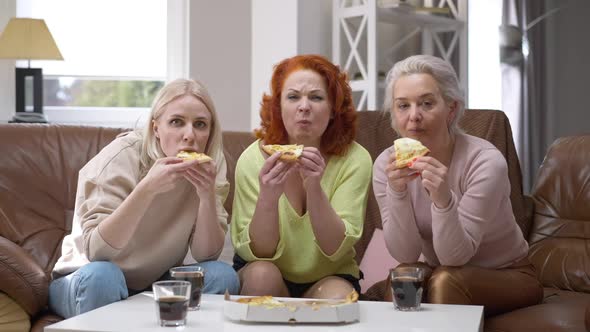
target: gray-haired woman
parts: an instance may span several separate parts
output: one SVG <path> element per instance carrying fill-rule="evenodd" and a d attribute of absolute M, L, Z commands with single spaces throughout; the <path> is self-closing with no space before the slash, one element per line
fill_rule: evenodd
<path fill-rule="evenodd" d="M 457 124 L 464 111 L 464 98 L 455 72 L 449 63 L 433 56 L 417 55 L 396 63 L 388 74 L 384 109 L 391 114 L 392 125 L 399 135 L 418 140 L 431 151 L 428 155 L 414 159 L 409 167 L 397 168 L 394 148 L 389 148 L 378 157 L 374 165 L 373 186 L 382 217 L 385 240 L 390 254 L 401 263 L 415 264 L 422 253 L 432 273 L 426 285 L 426 301 L 433 303 L 484 305 L 487 316 L 538 303 L 542 300 L 543 291 L 532 265 L 527 258 L 528 245 L 514 218 L 510 198 L 510 186 L 505 158 L 493 145 L 485 140 L 462 133 Z M 392 298 L 389 288 L 386 297 Z"/>
<path fill-rule="evenodd" d="M 239 281 L 235 272 L 228 264 L 215 261 L 222 249 L 227 228 L 227 214 L 223 207 L 229 186 L 226 177 L 226 165 L 222 150 L 220 125 L 211 98 L 203 85 L 193 80 L 179 79 L 165 85 L 154 99 L 149 120 L 144 129 L 121 135 L 103 149 L 80 170 L 72 231 L 63 241 L 61 257 L 55 265 L 49 291 L 49 305 L 52 310 L 67 318 L 125 298 L 130 294 L 146 289 L 155 281 L 165 276 L 169 268 L 188 262 L 200 261 L 206 271 L 204 293 L 222 293 L 227 289 L 236 294 L 239 290 Z M 175 156 L 181 151 L 191 151 L 205 153 L 213 158 L 211 162 L 186 161 Z"/>

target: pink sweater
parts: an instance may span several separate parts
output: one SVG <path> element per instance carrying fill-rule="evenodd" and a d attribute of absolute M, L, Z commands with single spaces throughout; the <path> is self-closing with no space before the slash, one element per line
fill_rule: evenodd
<path fill-rule="evenodd" d="M 376 160 L 374 166 L 373 187 L 382 217 L 385 242 L 391 255 L 401 263 L 417 262 L 422 253 L 430 266 L 444 265 L 449 266 L 471 265 L 487 268 L 500 268 L 507 267 L 527 256 L 528 246 L 514 218 L 510 198 L 510 186 L 505 158 L 492 144 L 485 140 L 465 134 L 458 134 L 447 178 L 452 194 L 451 204 L 447 208 L 439 209 L 432 203 L 419 178 L 409 183 L 407 191 L 397 193 L 389 187 L 385 171 L 388 156 L 394 151 L 392 146 L 384 151 Z"/>

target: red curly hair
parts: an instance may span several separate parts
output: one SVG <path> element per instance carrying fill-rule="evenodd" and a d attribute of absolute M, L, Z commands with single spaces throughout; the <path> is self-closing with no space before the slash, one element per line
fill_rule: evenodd
<path fill-rule="evenodd" d="M 256 137 L 264 140 L 266 144 L 288 144 L 288 137 L 281 114 L 281 93 L 285 81 L 292 72 L 299 70 L 311 70 L 323 77 L 326 85 L 329 100 L 332 107 L 332 118 L 321 138 L 320 151 L 329 155 L 344 155 L 355 136 L 357 124 L 357 116 L 352 99 L 352 92 L 347 80 L 347 75 L 341 69 L 320 55 L 298 55 L 293 57 L 285 59 L 275 66 L 271 82 L 271 95 L 263 94 L 260 113 L 261 121 L 261 127 L 255 131 Z"/>

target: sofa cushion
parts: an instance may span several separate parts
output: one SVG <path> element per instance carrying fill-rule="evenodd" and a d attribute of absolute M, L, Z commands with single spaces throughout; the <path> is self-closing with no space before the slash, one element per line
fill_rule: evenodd
<path fill-rule="evenodd" d="M 590 293 L 590 258 L 588 254 L 590 239 L 590 135 L 582 136 L 565 137 L 555 141 L 549 149 L 537 175 L 537 180 L 533 189 L 533 199 L 535 203 L 535 210 L 534 221 L 529 241 L 530 245 L 529 257 L 536 268 L 543 286 Z"/>
<path fill-rule="evenodd" d="M 581 293 L 577 292 L 563 291 L 551 288 L 545 288 L 544 293 L 544 300 L 542 304 L 520 309 L 504 314 L 486 319 L 485 324 L 485 332 L 519 332 L 553 331 L 557 332 L 564 331 L 586 331 L 586 316 L 590 309 L 590 294 Z"/>
<path fill-rule="evenodd" d="M 29 253 L 14 243 L 0 236 L 0 283 L 1 287 L 0 291 L 5 293 L 17 301 L 21 308 L 26 311 L 29 315 L 33 316 L 45 308 L 47 302 L 49 279 L 43 270 Z"/>
<path fill-rule="evenodd" d="M 11 298 L 4 293 L 0 292 L 0 331 L 23 332 L 28 332 L 30 328 L 30 319 L 28 314 Z"/>

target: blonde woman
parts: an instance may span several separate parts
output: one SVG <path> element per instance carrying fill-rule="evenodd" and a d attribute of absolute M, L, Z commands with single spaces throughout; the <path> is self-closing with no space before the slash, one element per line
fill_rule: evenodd
<path fill-rule="evenodd" d="M 178 79 L 164 86 L 154 100 L 149 120 L 144 129 L 121 135 L 108 145 L 80 170 L 72 231 L 63 241 L 61 257 L 55 265 L 49 291 L 49 305 L 52 310 L 66 318 L 127 298 L 131 294 L 144 290 L 157 280 L 161 279 L 171 267 L 182 264 L 185 258 L 200 262 L 206 270 L 204 293 L 238 292 L 239 284 L 236 274 L 229 265 L 215 261 L 222 249 L 227 225 L 227 214 L 223 207 L 229 185 L 226 179 L 226 163 L 222 151 L 220 126 L 213 103 L 205 87 L 194 80 Z M 203 152 L 213 158 L 211 162 L 186 161 L 175 156 L 181 151 Z"/>

